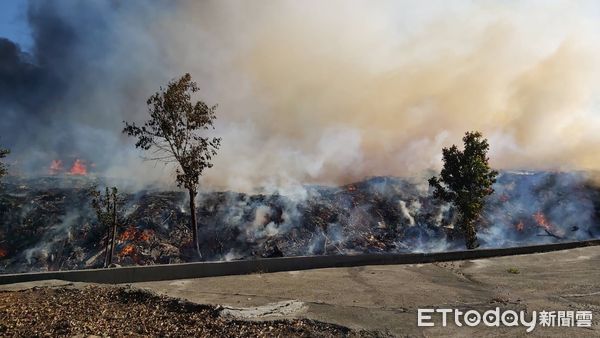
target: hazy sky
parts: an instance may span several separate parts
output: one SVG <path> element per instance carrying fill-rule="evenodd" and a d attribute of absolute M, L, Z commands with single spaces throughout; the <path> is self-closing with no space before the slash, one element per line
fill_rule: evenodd
<path fill-rule="evenodd" d="M 216 134 L 223 136 L 223 146 L 213 169 L 206 172 L 205 185 L 241 189 L 267 185 L 278 187 L 297 182 L 341 183 L 371 175 L 407 175 L 440 168 L 441 148 L 458 142 L 466 130 L 481 130 L 491 141 L 491 161 L 496 168 L 567 169 L 600 170 L 600 2 L 594 1 L 315 1 L 62 1 L 4 1 L 0 3 L 2 48 L 0 56 L 7 67 L 0 74 L 0 108 L 6 118 L 0 121 L 1 140 L 13 149 L 14 170 L 42 173 L 56 158 L 71 161 L 77 158 L 96 164 L 95 171 L 101 175 L 172 181 L 171 169 L 142 162 L 131 141 L 120 135 L 123 120 L 144 121 L 146 98 L 171 79 L 189 71 L 201 87 L 200 98 L 219 107 Z"/>

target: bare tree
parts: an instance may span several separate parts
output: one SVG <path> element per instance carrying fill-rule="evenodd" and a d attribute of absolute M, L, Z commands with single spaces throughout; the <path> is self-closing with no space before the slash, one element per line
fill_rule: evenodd
<path fill-rule="evenodd" d="M 200 177 L 205 169 L 212 167 L 211 159 L 217 154 L 221 139 L 216 137 L 207 137 L 202 135 L 202 131 L 214 129 L 213 122 L 216 118 L 216 106 L 209 106 L 202 101 L 192 102 L 192 95 L 200 90 L 192 79 L 190 74 L 186 74 L 180 78 L 169 82 L 166 89 L 162 88 L 147 100 L 150 118 L 142 126 L 138 126 L 134 123 L 125 122 L 124 133 L 137 138 L 136 147 L 148 151 L 152 149 L 153 156 L 146 159 L 178 164 L 176 171 L 176 180 L 178 187 L 188 189 L 190 204 L 190 226 L 192 231 L 194 250 L 198 258 L 202 258 L 199 246 L 195 200 L 198 190 Z"/>
<path fill-rule="evenodd" d="M 121 204 L 121 200 L 118 196 L 118 191 L 115 186 L 110 189 L 106 186 L 104 196 L 94 187 L 91 192 L 92 198 L 92 206 L 96 213 L 98 221 L 107 229 L 105 244 L 105 256 L 104 267 L 107 267 L 111 265 L 113 260 L 115 247 L 116 247 L 116 235 L 118 223 L 121 218 L 118 211 L 119 210 L 118 206 Z"/>
<path fill-rule="evenodd" d="M 4 163 L 0 162 L 0 179 L 4 176 L 6 175 L 7 171 L 6 165 Z M 10 150 L 2 148 L 0 148 L 0 159 L 5 158 L 10 152 Z"/>

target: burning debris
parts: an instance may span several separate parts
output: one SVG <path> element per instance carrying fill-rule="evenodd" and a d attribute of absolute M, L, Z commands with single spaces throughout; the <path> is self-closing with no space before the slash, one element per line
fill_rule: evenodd
<path fill-rule="evenodd" d="M 52 161 L 49 168 L 49 174 L 54 175 L 56 175 L 61 173 L 64 171 L 64 167 L 63 164 L 61 160 L 52 160 Z"/>
<path fill-rule="evenodd" d="M 550 223 L 542 212 L 538 211 L 533 216 L 538 226 L 544 230 L 548 235 L 554 237 L 558 239 L 562 239 L 562 237 L 555 234 L 554 229 L 555 227 Z"/>
<path fill-rule="evenodd" d="M 134 246 L 130 244 L 128 245 L 127 245 L 120 251 L 119 256 L 122 257 L 127 256 L 131 256 L 135 254 L 136 250 Z"/>
<path fill-rule="evenodd" d="M 272 194 L 253 195 L 231 192 L 209 192 L 201 194 L 198 199 L 199 239 L 203 257 L 208 260 L 227 260 L 306 255 L 329 255 L 396 252 L 425 252 L 463 249 L 463 236 L 455 229 L 456 213 L 449 205 L 432 200 L 429 190 L 410 180 L 388 177 L 377 177 L 342 187 L 304 186 L 302 198 Z M 99 182 L 87 177 L 65 176 L 27 180 L 12 178 L 4 182 L 0 201 L 0 272 L 15 272 L 102 267 L 104 258 L 104 248 L 107 232 L 98 222 L 90 206 L 88 190 Z M 500 247 L 553 242 L 563 240 L 583 240 L 600 236 L 600 189 L 588 184 L 584 177 L 578 174 L 541 172 L 530 175 L 502 173 L 494 187 L 498 193 L 490 196 L 480 222 L 479 236 L 483 247 Z M 192 235 L 188 225 L 187 194 L 181 192 L 142 191 L 123 195 L 124 220 L 117 226 L 115 263 L 121 265 L 177 263 L 192 260 L 193 254 Z"/>
<path fill-rule="evenodd" d="M 522 232 L 524 229 L 524 223 L 521 221 L 519 221 L 515 226 L 516 230 L 520 232 Z"/>
<path fill-rule="evenodd" d="M 120 241 L 130 241 L 136 238 L 137 233 L 137 229 L 134 227 L 129 227 L 128 229 L 123 232 L 119 238 Z"/>
<path fill-rule="evenodd" d="M 76 158 L 70 167 L 68 171 L 65 169 L 63 161 L 58 159 L 52 160 L 49 167 L 48 172 L 49 174 L 54 176 L 59 175 L 65 174 L 75 176 L 84 176 L 88 174 L 88 169 L 86 164 L 83 160 Z"/>
<path fill-rule="evenodd" d="M 87 175 L 87 168 L 85 164 L 82 160 L 78 159 L 76 159 L 69 171 L 69 174 L 74 175 Z"/>

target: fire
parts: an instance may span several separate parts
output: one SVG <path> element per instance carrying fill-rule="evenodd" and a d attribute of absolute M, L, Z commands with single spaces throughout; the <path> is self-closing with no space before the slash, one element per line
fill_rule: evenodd
<path fill-rule="evenodd" d="M 524 223 L 521 221 L 519 221 L 516 225 L 515 223 L 515 227 L 517 231 L 522 232 L 524 229 Z"/>
<path fill-rule="evenodd" d="M 123 232 L 119 238 L 120 241 L 125 241 L 134 240 L 137 236 L 137 230 L 135 227 L 131 226 L 127 229 L 127 230 Z"/>
<path fill-rule="evenodd" d="M 547 219 L 544 214 L 539 211 L 538 212 L 533 215 L 533 216 L 539 227 L 544 228 L 544 229 L 549 231 L 552 230 L 552 225 Z"/>
<path fill-rule="evenodd" d="M 141 241 L 149 241 L 154 235 L 154 231 L 149 229 L 141 231 L 139 231 L 135 226 L 131 226 L 126 230 L 119 236 L 119 240 L 123 242 L 126 241 L 130 241 L 134 240 Z"/>
<path fill-rule="evenodd" d="M 8 255 L 8 251 L 5 249 L 1 247 L 0 248 L 0 259 L 6 257 Z"/>
<path fill-rule="evenodd" d="M 558 233 L 554 231 L 555 227 L 550 223 L 542 213 L 538 211 L 538 212 L 533 215 L 533 216 L 536 221 L 538 226 L 543 229 L 548 235 L 554 237 L 558 239 L 562 239 L 563 238 L 563 234 Z"/>
<path fill-rule="evenodd" d="M 154 234 L 153 230 L 145 230 L 139 234 L 139 239 L 143 241 L 149 241 L 154 235 Z"/>
<path fill-rule="evenodd" d="M 119 256 L 123 257 L 124 256 L 129 256 L 135 253 L 135 251 L 136 251 L 134 246 L 130 244 L 126 246 L 120 251 Z"/>
<path fill-rule="evenodd" d="M 61 160 L 52 160 L 51 164 L 50 165 L 49 171 L 51 175 L 55 175 L 58 174 L 64 170 L 63 164 Z"/>
<path fill-rule="evenodd" d="M 74 175 L 87 175 L 87 168 L 85 164 L 82 160 L 78 159 L 76 159 L 69 171 L 69 174 Z"/>

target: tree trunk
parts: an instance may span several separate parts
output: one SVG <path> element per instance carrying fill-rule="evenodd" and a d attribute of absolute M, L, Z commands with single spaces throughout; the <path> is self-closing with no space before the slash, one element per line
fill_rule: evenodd
<path fill-rule="evenodd" d="M 111 259 L 110 252 L 109 243 L 111 235 L 111 227 L 108 223 L 105 216 L 104 218 L 103 216 L 103 222 L 106 222 L 107 230 L 107 235 L 105 243 L 105 267 L 109 267 Z M 106 191 L 106 215 L 108 215 L 110 211 L 109 197 L 110 197 L 108 193 L 108 188 Z"/>
<path fill-rule="evenodd" d="M 469 219 L 463 221 L 463 230 L 465 238 L 466 244 L 467 249 L 472 250 L 470 249 L 475 249 L 480 246 L 479 245 L 476 234 L 475 224 L 474 220 Z"/>
<path fill-rule="evenodd" d="M 201 259 L 202 257 L 199 246 L 198 232 L 196 216 L 196 212 L 195 199 L 196 193 L 193 189 L 189 189 L 190 207 L 190 226 L 192 231 L 193 241 L 193 249 L 195 253 L 197 259 Z"/>
<path fill-rule="evenodd" d="M 105 252 L 104 267 L 106 268 L 110 264 L 109 261 L 109 252 L 110 254 L 109 247 L 109 242 L 111 235 L 111 229 L 110 225 L 107 225 L 107 229 L 105 243 Z"/>
<path fill-rule="evenodd" d="M 116 242 L 117 217 L 116 210 L 116 194 L 113 193 L 113 201 L 112 208 L 113 206 L 112 215 L 112 228 L 111 245 L 109 265 L 112 264 Z"/>

